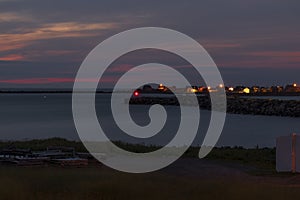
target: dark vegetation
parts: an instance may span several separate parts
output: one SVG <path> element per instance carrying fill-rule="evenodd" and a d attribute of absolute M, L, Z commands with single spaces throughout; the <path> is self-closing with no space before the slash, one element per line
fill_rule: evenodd
<path fill-rule="evenodd" d="M 41 199 L 45 200 L 50 199 L 114 199 L 247 199 L 290 199 L 299 196 L 299 189 L 295 187 L 287 186 L 283 184 L 273 184 L 273 180 L 265 181 L 264 176 L 259 176 L 262 181 L 246 178 L 249 176 L 234 176 L 210 178 L 210 175 L 205 176 L 208 178 L 198 178 L 193 176 L 193 174 L 179 174 L 166 170 L 143 174 L 129 174 L 115 171 L 104 166 L 92 164 L 86 167 L 76 168 L 72 167 L 64 168 L 52 166 L 44 167 L 21 167 L 0 165 L 0 193 L 1 199 Z M 275 148 L 259 148 L 247 149 L 240 147 L 222 147 L 216 148 L 204 159 L 225 163 L 236 163 L 239 165 L 252 166 L 264 170 L 274 171 L 275 163 Z M 87 152 L 81 142 L 68 140 L 59 138 L 53 138 L 49 139 L 24 141 L 0 142 L 0 148 L 15 147 L 36 150 L 40 150 L 44 149 L 48 146 L 62 146 L 73 147 L 80 152 Z M 161 147 L 155 146 L 148 146 L 141 144 L 128 144 L 120 142 L 115 143 L 122 148 L 136 152 L 148 152 Z M 199 149 L 198 147 L 190 147 L 183 156 L 189 160 L 197 157 Z M 185 171 L 184 167 L 179 164 L 178 172 Z M 275 177 L 285 181 L 286 176 L 277 176 Z M 288 174 L 288 178 L 292 176 L 293 180 L 298 177 Z M 250 174 L 251 177 L 258 174 Z"/>
<path fill-rule="evenodd" d="M 249 165 L 263 169 L 266 169 L 274 171 L 275 169 L 275 164 L 276 148 L 257 148 L 246 149 L 242 147 L 215 147 L 205 159 L 216 160 L 231 161 L 243 164 Z M 83 144 L 79 141 L 72 141 L 60 138 L 52 138 L 48 139 L 44 139 L 38 140 L 38 139 L 26 141 L 4 141 L 0 142 L 0 149 L 6 148 L 10 148 L 29 149 L 33 151 L 38 151 L 43 150 L 50 146 L 57 146 L 74 147 L 77 152 L 87 152 L 87 151 Z M 139 153 L 151 152 L 160 148 L 159 146 L 139 144 L 133 144 L 125 143 L 118 141 L 114 143 L 124 149 L 132 152 Z M 182 157 L 198 158 L 199 147 L 190 147 L 185 153 Z"/>

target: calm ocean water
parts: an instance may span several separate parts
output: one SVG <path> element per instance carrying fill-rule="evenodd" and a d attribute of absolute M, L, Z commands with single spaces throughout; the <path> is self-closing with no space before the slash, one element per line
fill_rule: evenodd
<path fill-rule="evenodd" d="M 1 125 L 0 134 L 0 140 L 18 140 L 42 138 L 57 137 L 61 137 L 69 139 L 78 139 L 77 133 L 73 122 L 72 115 L 71 94 L 0 94 L 0 121 Z M 228 114 L 225 126 L 217 146 L 235 146 L 254 147 L 255 145 L 272 147 L 275 146 L 275 140 L 277 136 L 286 135 L 296 132 L 300 133 L 300 118 L 264 116 L 240 115 Z M 113 140 L 119 140 L 129 142 L 160 144 L 165 144 L 173 137 L 176 132 L 178 123 L 180 123 L 179 117 L 180 113 L 178 107 L 168 106 L 166 109 L 168 113 L 168 119 L 164 128 L 157 136 L 144 140 L 133 138 L 121 132 L 115 124 L 111 122 L 112 117 L 109 111 L 110 94 L 98 94 L 96 100 L 96 108 L 98 116 L 104 129 Z M 148 106 L 131 106 L 131 114 L 134 120 L 140 125 L 147 125 L 149 119 L 147 115 Z M 201 119 L 200 128 L 197 136 L 193 145 L 201 144 L 203 138 L 209 121 L 210 111 L 201 111 Z"/>

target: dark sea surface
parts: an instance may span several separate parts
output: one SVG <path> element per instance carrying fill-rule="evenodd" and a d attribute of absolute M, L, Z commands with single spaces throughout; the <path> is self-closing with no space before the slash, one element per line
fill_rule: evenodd
<path fill-rule="evenodd" d="M 60 137 L 75 140 L 79 140 L 72 116 L 72 98 L 71 94 L 0 94 L 0 140 L 18 140 L 35 139 L 55 137 Z M 300 133 L 300 119 L 298 118 L 267 116 L 259 116 L 245 115 L 227 114 L 227 116 L 224 129 L 218 143 L 218 146 L 235 146 L 254 147 L 258 145 L 261 147 L 271 147 L 275 146 L 275 140 L 277 136 L 288 135 L 294 132 Z M 112 121 L 112 117 L 109 111 L 110 105 L 110 94 L 98 94 L 96 100 L 96 108 L 100 123 L 105 131 L 112 140 L 120 140 L 125 142 L 142 143 L 148 143 L 162 145 L 170 141 L 176 132 L 180 119 L 179 107 L 173 106 L 167 106 L 166 110 L 168 114 L 167 122 L 164 128 L 158 135 L 148 139 L 140 139 L 134 138 L 122 133 L 118 127 Z M 130 109 L 133 120 L 140 125 L 147 125 L 150 121 L 148 115 L 149 106 L 137 105 L 131 105 Z M 201 121 L 199 131 L 193 145 L 201 145 L 209 121 L 210 111 L 201 111 Z"/>

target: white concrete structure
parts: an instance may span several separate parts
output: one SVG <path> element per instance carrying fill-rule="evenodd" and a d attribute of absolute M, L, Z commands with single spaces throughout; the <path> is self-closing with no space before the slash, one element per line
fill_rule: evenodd
<path fill-rule="evenodd" d="M 293 134 L 289 136 L 282 136 L 277 138 L 276 143 L 276 168 L 277 172 L 300 172 L 300 135 L 296 134 Z"/>

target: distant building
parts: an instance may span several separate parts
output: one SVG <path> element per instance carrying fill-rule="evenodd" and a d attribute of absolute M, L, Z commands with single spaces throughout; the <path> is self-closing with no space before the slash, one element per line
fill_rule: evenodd
<path fill-rule="evenodd" d="M 186 92 L 189 93 L 194 93 L 199 92 L 198 87 L 196 86 L 189 86 L 191 87 L 186 87 Z"/>
<path fill-rule="evenodd" d="M 162 84 L 160 84 L 158 88 L 159 91 L 164 92 L 168 91 L 168 88 Z"/>
<path fill-rule="evenodd" d="M 254 93 L 259 93 L 260 91 L 260 87 L 258 86 L 252 86 L 251 88 L 251 92 Z"/>
<path fill-rule="evenodd" d="M 278 93 L 283 92 L 283 86 L 272 86 L 271 88 L 271 92 L 274 93 Z"/>
<path fill-rule="evenodd" d="M 153 90 L 154 89 L 150 86 L 152 85 L 144 85 L 142 89 L 144 92 L 152 92 Z"/>
<path fill-rule="evenodd" d="M 244 93 L 244 89 L 247 87 L 243 86 L 237 86 L 234 88 L 234 92 L 237 93 Z"/>
<path fill-rule="evenodd" d="M 229 92 L 234 92 L 234 87 L 225 87 L 226 91 Z"/>
<path fill-rule="evenodd" d="M 207 88 L 203 86 L 199 86 L 201 87 L 198 87 L 198 91 L 201 92 L 208 92 Z"/>
<path fill-rule="evenodd" d="M 297 83 L 296 85 L 295 83 L 291 85 L 287 85 L 285 88 L 285 92 L 300 92 L 300 88 L 298 85 L 297 87 Z"/>
<path fill-rule="evenodd" d="M 250 93 L 250 89 L 247 87 L 243 89 L 243 93 L 248 94 Z"/>
<path fill-rule="evenodd" d="M 266 87 L 261 87 L 260 90 L 261 93 L 266 93 L 271 92 L 271 89 Z"/>

